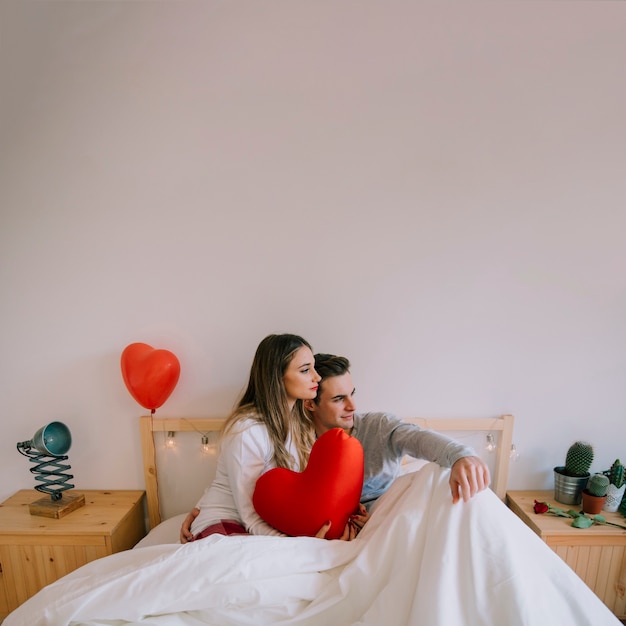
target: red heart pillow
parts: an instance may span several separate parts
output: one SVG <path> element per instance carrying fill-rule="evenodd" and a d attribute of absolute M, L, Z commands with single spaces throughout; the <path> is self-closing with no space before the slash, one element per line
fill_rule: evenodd
<path fill-rule="evenodd" d="M 312 448 L 307 468 L 300 473 L 283 468 L 276 468 L 268 471 L 257 480 L 253 497 L 253 504 L 258 514 L 272 526 L 291 536 L 314 536 L 327 521 L 332 521 L 326 539 L 336 539 L 341 536 L 350 515 L 356 512 L 359 504 L 364 474 L 363 450 L 360 442 L 340 428 L 333 428 L 319 437 Z"/>

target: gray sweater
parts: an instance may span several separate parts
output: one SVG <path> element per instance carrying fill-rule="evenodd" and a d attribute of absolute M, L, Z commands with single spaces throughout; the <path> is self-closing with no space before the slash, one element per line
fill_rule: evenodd
<path fill-rule="evenodd" d="M 369 509 L 372 503 L 386 491 L 401 471 L 402 458 L 406 455 L 416 458 L 434 462 L 444 467 L 450 467 L 462 457 L 477 456 L 472 448 L 465 446 L 442 434 L 405 422 L 390 413 L 371 413 L 354 414 L 354 425 L 351 434 L 359 440 L 364 450 L 364 480 L 361 501 Z"/>

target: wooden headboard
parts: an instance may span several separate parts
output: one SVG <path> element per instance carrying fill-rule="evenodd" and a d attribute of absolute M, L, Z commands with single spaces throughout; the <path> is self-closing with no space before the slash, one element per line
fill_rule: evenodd
<path fill-rule="evenodd" d="M 141 444 L 146 487 L 148 514 L 150 528 L 154 527 L 162 521 L 159 490 L 155 441 L 155 433 L 182 432 L 196 431 L 201 434 L 210 434 L 217 437 L 225 419 L 215 418 L 162 418 L 150 415 L 140 417 Z M 491 488 L 503 500 L 505 496 L 508 476 L 513 433 L 514 418 L 511 414 L 492 418 L 406 418 L 405 421 L 416 424 L 421 427 L 441 432 L 458 433 L 476 433 L 493 434 L 496 447 L 493 453 L 494 457 L 491 468 L 492 478 Z M 483 452 L 475 446 L 478 455 Z M 198 493 L 198 499 L 202 493 Z"/>

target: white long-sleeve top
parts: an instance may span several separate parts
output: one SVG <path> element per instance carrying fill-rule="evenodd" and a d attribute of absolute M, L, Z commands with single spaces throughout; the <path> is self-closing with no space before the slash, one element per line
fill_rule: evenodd
<path fill-rule="evenodd" d="M 251 534 L 268 535 L 285 535 L 261 519 L 254 509 L 252 498 L 257 479 L 268 470 L 275 467 L 273 460 L 273 449 L 266 426 L 252 419 L 246 419 L 239 423 L 222 439 L 215 478 L 196 505 L 201 511 L 193 523 L 190 531 L 195 535 L 211 525 L 225 519 L 239 521 Z M 297 452 L 290 437 L 287 442 L 287 449 L 292 455 L 296 463 L 293 471 L 300 471 Z"/>

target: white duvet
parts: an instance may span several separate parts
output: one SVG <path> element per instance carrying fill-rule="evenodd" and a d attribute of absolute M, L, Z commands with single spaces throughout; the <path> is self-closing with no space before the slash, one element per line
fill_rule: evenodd
<path fill-rule="evenodd" d="M 226 626 L 292 624 L 302 626 L 400 626 L 404 625 L 427 626 L 620 626 L 616 618 L 571 569 L 487 489 L 468 503 L 451 504 L 447 470 L 430 463 L 417 472 L 400 477 L 380 500 L 370 521 L 354 542 L 260 536 L 232 537 L 213 536 L 187 545 L 160 545 L 127 551 L 89 563 L 39 592 L 5 619 L 4 626 L 62 626 L 70 624 L 106 625 L 141 624 L 184 626 L 207 624 Z"/>

